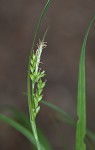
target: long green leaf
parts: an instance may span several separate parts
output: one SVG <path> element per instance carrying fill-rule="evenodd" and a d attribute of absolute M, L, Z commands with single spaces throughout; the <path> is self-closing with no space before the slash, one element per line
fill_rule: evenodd
<path fill-rule="evenodd" d="M 52 109 L 56 112 L 61 115 L 60 117 L 60 119 L 63 118 L 63 120 L 65 123 L 69 124 L 69 125 L 74 126 L 75 125 L 75 121 L 74 121 L 73 117 L 70 116 L 68 113 L 65 112 L 57 106 L 49 102 L 45 101 L 43 99 L 42 104 L 43 104 L 51 108 Z M 61 117 L 62 116 L 62 117 Z"/>
<path fill-rule="evenodd" d="M 29 131 L 21 125 L 12 119 L 2 114 L 0 114 L 0 120 L 1 120 L 8 124 L 14 128 L 21 133 L 31 142 L 36 146 L 35 140 L 33 136 L 30 132 L 31 131 Z"/>
<path fill-rule="evenodd" d="M 86 94 L 85 79 L 85 53 L 86 45 L 88 34 L 89 32 L 95 17 L 95 16 L 94 16 L 91 21 L 89 26 L 86 32 L 86 35 L 85 35 L 82 47 L 79 66 L 79 71 L 78 86 L 78 99 L 77 110 L 77 114 L 78 118 L 76 130 L 76 150 L 86 150 L 86 143 L 85 145 L 84 141 L 86 134 Z"/>
<path fill-rule="evenodd" d="M 51 0 L 48 0 L 40 16 L 36 29 L 33 41 L 32 45 L 31 52 L 32 53 L 35 43 L 39 30 L 40 26 L 44 16 L 45 16 L 46 13 L 49 6 L 50 6 Z"/>
<path fill-rule="evenodd" d="M 32 134 L 31 126 L 30 123 L 29 118 L 25 113 L 20 111 L 20 110 L 13 106 L 6 105 L 2 105 L 2 107 L 0 104 L 0 112 L 8 112 L 6 111 L 11 112 L 12 116 L 16 119 L 16 121 L 13 119 L 11 119 L 17 123 L 19 123 L 19 125 L 23 126 L 25 129 L 29 131 L 33 138 L 34 138 Z M 52 149 L 50 143 L 49 144 L 48 140 L 40 128 L 39 127 L 37 128 L 38 132 L 39 140 L 41 144 L 41 146 L 42 144 L 44 148 L 45 147 L 49 150 L 51 150 Z M 32 142 L 33 144 L 33 141 Z"/>
<path fill-rule="evenodd" d="M 37 147 L 34 136 L 32 134 L 32 132 L 31 132 L 20 124 L 16 122 L 16 121 L 9 117 L 2 114 L 0 114 L 0 120 L 1 120 L 8 124 L 12 127 L 14 128 L 27 138 L 35 147 Z M 41 149 L 44 150 L 46 150 L 46 146 L 45 148 L 42 144 L 44 143 L 41 144 Z M 49 145 L 48 148 L 50 148 Z M 52 149 L 47 149 L 50 150 Z"/>
<path fill-rule="evenodd" d="M 25 113 L 21 111 L 17 108 L 13 106 L 9 105 L 0 105 L 0 113 L 2 113 L 7 112 L 7 111 L 11 113 L 12 116 L 15 120 L 26 128 L 30 130 L 31 130 L 30 122 L 28 117 Z"/>
<path fill-rule="evenodd" d="M 63 111 L 62 109 L 55 105 L 47 101 L 44 101 L 43 99 L 42 104 L 43 104 L 52 109 L 56 112 L 60 114 L 60 117 L 58 114 L 58 118 L 65 123 L 73 127 L 77 126 L 76 125 L 74 118 L 69 115 L 68 113 Z M 91 140 L 95 142 L 95 133 L 89 129 L 87 127 L 87 135 Z"/>

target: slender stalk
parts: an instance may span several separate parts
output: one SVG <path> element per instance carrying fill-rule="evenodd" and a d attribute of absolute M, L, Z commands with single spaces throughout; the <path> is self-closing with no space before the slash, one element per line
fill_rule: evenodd
<path fill-rule="evenodd" d="M 43 149 L 45 150 L 45 148 L 43 148 L 43 147 L 40 143 L 38 139 L 37 129 L 36 128 L 36 124 L 35 122 L 36 116 L 40 110 L 39 102 L 42 100 L 43 94 L 42 96 L 43 89 L 45 85 L 46 82 L 44 81 L 43 83 L 42 79 L 45 75 L 45 71 L 41 71 L 41 69 L 39 69 L 40 59 L 42 51 L 46 46 L 46 42 L 44 42 L 44 39 L 46 35 L 48 29 L 45 31 L 42 41 L 39 40 L 39 43 L 38 43 L 36 52 L 33 52 L 35 42 L 39 29 L 41 22 L 43 18 L 46 13 L 48 7 L 49 7 L 51 0 L 48 0 L 42 12 L 39 20 L 38 23 L 35 33 L 32 45 L 31 52 L 29 57 L 28 70 L 27 87 L 28 97 L 29 113 L 30 117 L 30 121 L 33 132 L 37 145 L 38 150 L 43 150 Z M 31 80 L 32 82 L 32 88 L 31 85 Z M 36 85 L 36 90 L 35 87 L 35 83 Z"/>
<path fill-rule="evenodd" d="M 30 80 L 31 78 L 32 87 L 27 90 L 29 90 L 28 93 L 28 99 L 29 109 L 30 119 L 31 125 L 35 139 L 37 146 L 38 150 L 42 150 L 43 149 L 39 141 L 37 132 L 35 120 L 37 115 L 40 110 L 39 102 L 42 100 L 43 94 L 42 96 L 43 89 L 45 85 L 46 82 L 44 81 L 42 81 L 42 79 L 45 75 L 45 71 L 43 71 L 40 69 L 39 68 L 41 56 L 42 50 L 43 49 L 46 47 L 46 42 L 42 41 L 39 40 L 39 44 L 37 44 L 37 49 L 35 53 L 33 51 L 32 57 L 31 55 L 30 68 L 30 73 L 29 78 Z M 30 90 L 31 88 L 31 92 L 30 94 Z M 29 79 L 29 84 L 30 82 L 30 81 Z"/>
<path fill-rule="evenodd" d="M 41 146 L 38 138 L 37 130 L 35 120 L 35 118 L 32 122 L 31 120 L 31 124 L 33 132 L 37 146 L 38 150 L 41 150 Z"/>
<path fill-rule="evenodd" d="M 35 116 L 32 114 L 31 113 L 32 118 L 31 121 L 31 125 L 34 137 L 37 145 L 37 149 L 40 150 L 41 150 L 40 142 L 39 142 L 37 130 L 35 120 Z M 34 99 L 34 92 L 35 84 L 36 83 L 32 82 L 32 104 L 35 104 L 33 103 Z M 34 107 L 36 106 L 31 106 Z M 33 115 L 34 116 L 32 116 L 32 115 Z"/>

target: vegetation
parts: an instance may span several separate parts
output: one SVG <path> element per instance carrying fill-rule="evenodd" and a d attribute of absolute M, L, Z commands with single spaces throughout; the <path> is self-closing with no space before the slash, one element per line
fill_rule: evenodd
<path fill-rule="evenodd" d="M 28 70 L 27 85 L 27 94 L 28 100 L 29 114 L 29 118 L 22 112 L 17 109 L 13 107 L 8 106 L 8 107 L 5 106 L 0 108 L 2 112 L 0 115 L 0 119 L 8 124 L 24 135 L 35 147 L 36 149 L 41 150 L 52 150 L 52 147 L 45 136 L 44 136 L 42 132 L 39 128 L 37 130 L 36 123 L 36 116 L 37 116 L 40 109 L 39 102 L 41 102 L 48 107 L 49 107 L 60 115 L 62 117 L 57 117 L 62 121 L 70 126 L 74 127 L 76 129 L 76 133 L 75 150 L 86 150 L 86 142 L 85 144 L 86 139 L 90 139 L 91 141 L 95 141 L 95 133 L 86 127 L 86 88 L 85 69 L 85 55 L 87 39 L 90 29 L 95 18 L 95 15 L 92 19 L 89 25 L 85 35 L 81 51 L 79 66 L 78 81 L 78 91 L 77 110 L 77 116 L 78 118 L 76 122 L 70 115 L 69 115 L 61 109 L 53 104 L 43 100 L 43 96 L 42 93 L 46 83 L 44 80 L 45 75 L 45 71 L 43 71 L 39 68 L 41 61 L 41 55 L 43 50 L 46 46 L 46 42 L 44 42 L 46 34 L 48 30 L 48 27 L 46 30 L 41 41 L 40 39 L 36 51 L 32 51 L 34 50 L 35 43 L 39 30 L 42 20 L 46 13 L 51 1 L 49 0 L 48 0 L 43 10 L 39 20 L 38 23 L 35 33 L 34 38 L 32 45 L 31 52 L 29 58 Z M 7 109 L 13 113 L 20 121 L 20 123 L 19 123 L 13 119 L 7 116 L 3 115 L 3 111 L 7 110 Z M 92 149 L 94 150 L 93 147 L 89 147 L 89 150 Z"/>

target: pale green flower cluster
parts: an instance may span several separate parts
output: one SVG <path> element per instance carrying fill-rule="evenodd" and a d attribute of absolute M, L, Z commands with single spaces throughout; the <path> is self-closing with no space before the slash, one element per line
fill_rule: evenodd
<path fill-rule="evenodd" d="M 40 109 L 39 103 L 42 99 L 43 96 L 42 93 L 44 87 L 46 82 L 44 81 L 43 83 L 42 79 L 45 75 L 45 71 L 41 71 L 41 69 L 39 69 L 40 62 L 41 58 L 42 51 L 46 46 L 46 42 L 40 41 L 39 39 L 39 44 L 37 44 L 37 48 L 38 47 L 35 53 L 33 52 L 35 51 L 33 51 L 31 59 L 30 72 L 30 78 L 32 81 L 32 104 L 34 116 L 35 118 L 38 113 Z"/>

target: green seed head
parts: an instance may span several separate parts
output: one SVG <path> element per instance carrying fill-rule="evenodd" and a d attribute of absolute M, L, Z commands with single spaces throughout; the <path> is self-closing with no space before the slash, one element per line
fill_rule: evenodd
<path fill-rule="evenodd" d="M 32 82 L 32 89 L 33 87 L 32 94 L 32 102 L 33 104 L 32 105 L 35 118 L 38 113 L 40 109 L 39 103 L 42 99 L 43 95 L 42 96 L 43 89 L 45 85 L 46 82 L 42 81 L 42 79 L 45 75 L 45 71 L 41 71 L 41 69 L 39 69 L 39 67 L 41 59 L 42 50 L 46 47 L 46 42 L 39 40 L 39 43 L 37 45 L 37 49 L 35 53 L 33 52 L 35 51 L 33 51 L 31 59 L 30 68 L 30 78 Z"/>

